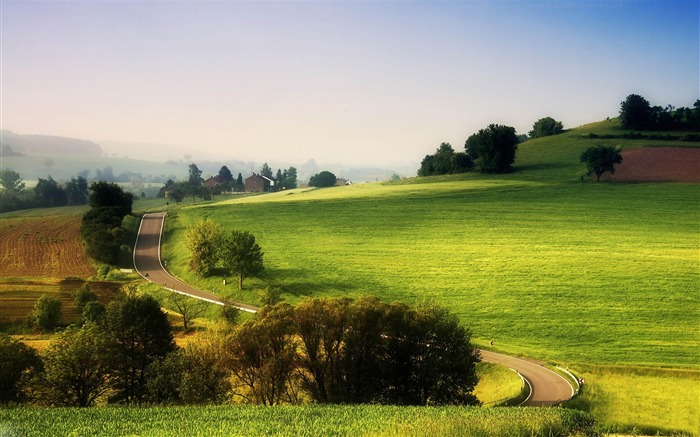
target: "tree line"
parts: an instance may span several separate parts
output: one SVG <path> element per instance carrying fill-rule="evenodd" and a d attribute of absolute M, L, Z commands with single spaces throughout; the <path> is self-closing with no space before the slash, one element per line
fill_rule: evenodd
<path fill-rule="evenodd" d="M 0 192 L 0 213 L 23 209 L 39 207 L 55 207 L 71 205 L 83 205 L 87 203 L 88 197 L 88 181 L 82 176 L 73 177 L 68 181 L 60 184 L 49 175 L 46 179 L 39 178 L 36 186 L 31 189 L 27 189 L 19 173 L 10 169 L 0 170 L 0 184 L 3 188 Z"/>
<path fill-rule="evenodd" d="M 253 319 L 239 325 L 226 325 L 181 347 L 175 345 L 167 317 L 154 298 L 131 291 L 108 305 L 100 317 L 64 329 L 41 354 L 4 334 L 0 338 L 0 402 L 60 406 L 88 406 L 107 403 L 128 404 L 210 404 L 233 402 L 268 405 L 314 403 L 373 403 L 405 405 L 479 404 L 472 392 L 477 382 L 475 365 L 480 359 L 478 351 L 470 344 L 470 332 L 447 309 L 429 304 L 413 306 L 395 302 L 388 304 L 370 296 L 358 299 L 309 299 L 295 306 L 283 303 L 264 307 Z"/>

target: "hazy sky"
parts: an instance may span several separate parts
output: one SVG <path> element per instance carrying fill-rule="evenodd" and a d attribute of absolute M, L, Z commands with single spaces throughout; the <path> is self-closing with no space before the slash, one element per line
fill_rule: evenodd
<path fill-rule="evenodd" d="M 549 115 L 571 127 L 617 115 L 620 103 L 629 93 L 639 93 L 656 105 L 690 106 L 700 96 L 699 0 L 443 1 L 310 1 L 306 2 L 172 1 L 2 1 L 2 128 L 23 134 L 47 134 L 92 139 L 182 145 L 193 157 L 253 159 L 301 163 L 312 157 L 320 162 L 354 164 L 417 163 L 445 140 L 461 151 L 467 136 L 491 123 L 507 124 L 526 134 L 536 119 Z"/>

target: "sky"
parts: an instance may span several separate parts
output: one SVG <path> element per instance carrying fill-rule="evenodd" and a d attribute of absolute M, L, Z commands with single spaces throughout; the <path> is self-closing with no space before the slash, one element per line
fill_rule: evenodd
<path fill-rule="evenodd" d="M 118 141 L 146 145 L 107 152 L 178 158 L 185 152 L 195 159 L 234 159 L 302 163 L 311 158 L 319 162 L 372 166 L 415 163 L 417 169 L 422 158 L 446 141 L 461 151 L 468 136 L 492 123 L 507 124 L 526 134 L 537 119 L 550 115 L 568 128 L 618 115 L 620 103 L 629 93 L 641 94 L 654 105 L 691 106 L 700 96 L 699 0 L 644 0 L 302 1 L 62 1 L 0 0 L 1 32 L 0 127 L 21 134 L 47 134 L 100 141 Z"/>

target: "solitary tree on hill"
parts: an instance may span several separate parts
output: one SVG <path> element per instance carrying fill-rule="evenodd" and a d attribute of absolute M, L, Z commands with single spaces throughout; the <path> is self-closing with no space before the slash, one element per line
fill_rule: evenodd
<path fill-rule="evenodd" d="M 226 235 L 220 245 L 220 258 L 224 267 L 232 273 L 238 275 L 238 283 L 239 289 L 243 289 L 243 283 L 244 277 L 251 275 L 255 275 L 263 271 L 263 253 L 259 245 L 257 244 L 253 235 L 246 231 L 232 231 Z"/>
<path fill-rule="evenodd" d="M 610 146 L 605 146 L 599 145 L 588 149 L 581 155 L 580 160 L 582 163 L 586 163 L 589 174 L 591 173 L 595 173 L 597 177 L 597 181 L 599 181 L 602 174 L 606 172 L 613 174 L 615 170 L 614 165 L 621 163 L 623 159 L 618 148 Z"/>

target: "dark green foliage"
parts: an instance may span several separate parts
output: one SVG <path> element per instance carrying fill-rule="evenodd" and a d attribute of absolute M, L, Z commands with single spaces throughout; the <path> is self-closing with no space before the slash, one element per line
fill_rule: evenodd
<path fill-rule="evenodd" d="M 151 363 L 147 370 L 147 395 L 148 401 L 157 404 L 176 404 L 181 402 L 180 387 L 183 371 L 183 358 L 180 350 L 171 351 L 163 360 L 157 360 Z"/>
<path fill-rule="evenodd" d="M 231 172 L 228 168 L 226 165 L 222 166 L 218 173 L 218 175 L 225 179 L 228 183 L 229 182 L 233 181 L 233 176 Z"/>
<path fill-rule="evenodd" d="M 118 216 L 120 220 L 127 215 L 132 214 L 133 197 L 132 193 L 124 192 L 120 186 L 112 182 L 98 181 L 100 182 L 93 182 L 90 187 L 89 205 L 93 209 L 109 208 L 114 216 Z"/>
<path fill-rule="evenodd" d="M 563 132 L 563 124 L 559 121 L 554 120 L 552 117 L 545 117 L 536 121 L 533 125 L 533 129 L 529 133 L 529 138 L 537 138 L 547 136 L 555 135 Z"/>
<path fill-rule="evenodd" d="M 318 188 L 335 186 L 337 182 L 336 176 L 332 173 L 328 171 L 323 171 L 311 177 L 309 181 L 309 186 L 318 187 Z"/>
<path fill-rule="evenodd" d="M 74 306 L 78 313 L 82 314 L 86 306 L 89 302 L 93 302 L 98 300 L 96 294 L 92 290 L 88 284 L 83 284 L 80 289 L 76 292 L 74 296 Z"/>
<path fill-rule="evenodd" d="M 260 273 L 264 270 L 263 261 L 263 253 L 259 245 L 257 244 L 253 235 L 247 231 L 238 231 L 234 230 L 225 235 L 219 247 L 219 257 L 224 268 L 229 272 L 238 276 L 238 287 L 242 290 L 244 278 L 251 275 L 256 275 Z"/>
<path fill-rule="evenodd" d="M 35 324 L 40 330 L 47 332 L 53 331 L 60 324 L 61 318 L 61 303 L 58 299 L 44 295 L 39 298 L 35 304 L 32 316 Z"/>
<path fill-rule="evenodd" d="M 64 206 L 68 204 L 68 197 L 65 190 L 59 186 L 55 180 L 50 176 L 46 179 L 38 178 L 38 182 L 34 189 L 37 207 L 53 207 Z"/>
<path fill-rule="evenodd" d="M 266 177 L 270 179 L 273 179 L 273 172 L 272 170 L 267 163 L 264 163 L 260 170 L 260 175 Z"/>
<path fill-rule="evenodd" d="M 620 118 L 621 124 L 624 129 L 637 130 L 650 130 L 653 125 L 652 110 L 649 102 L 640 95 L 631 94 L 621 103 L 620 112 Z"/>
<path fill-rule="evenodd" d="M 80 176 L 77 178 L 73 178 L 66 184 L 65 189 L 67 196 L 69 205 L 82 205 L 87 204 L 88 200 L 88 182 L 84 177 Z"/>
<path fill-rule="evenodd" d="M 21 177 L 19 173 L 9 169 L 5 170 L 0 170 L 0 184 L 4 190 L 11 192 L 18 192 L 25 188 L 25 185 L 22 181 Z"/>
<path fill-rule="evenodd" d="M 284 170 L 283 176 L 284 180 L 282 186 L 283 189 L 292 189 L 297 188 L 297 169 L 291 165 L 288 169 Z"/>
<path fill-rule="evenodd" d="M 189 185 L 193 187 L 200 187 L 203 181 L 202 176 L 202 172 L 195 163 L 189 165 L 189 177 L 188 181 Z"/>
<path fill-rule="evenodd" d="M 224 239 L 224 232 L 220 225 L 209 220 L 205 220 L 196 223 L 187 230 L 186 238 L 188 248 L 192 255 L 190 264 L 193 270 L 200 276 L 209 276 L 215 268 L 221 256 L 220 249 Z"/>
<path fill-rule="evenodd" d="M 261 303 L 264 305 L 275 305 L 283 300 L 281 296 L 282 290 L 278 287 L 273 286 L 271 287 L 267 287 L 263 293 L 261 297 Z"/>
<path fill-rule="evenodd" d="M 236 180 L 236 185 L 239 186 L 244 186 L 244 182 L 242 176 L 242 175 L 239 171 L 239 173 Z"/>
<path fill-rule="evenodd" d="M 111 380 L 110 375 L 113 363 L 109 347 L 110 339 L 100 326 L 89 323 L 80 328 L 70 327 L 60 334 L 52 342 L 43 358 L 45 371 L 41 380 L 39 391 L 42 402 L 49 405 L 86 407 L 91 405 L 111 387 Z"/>
<path fill-rule="evenodd" d="M 470 332 L 460 325 L 456 316 L 437 306 L 425 305 L 415 308 L 400 303 L 386 304 L 374 298 L 366 298 L 355 302 L 345 299 L 311 299 L 303 302 L 294 308 L 294 325 L 301 351 L 298 361 L 301 370 L 302 386 L 317 403 L 371 403 L 376 402 L 406 405 L 478 404 L 472 392 L 478 380 L 474 368 L 479 359 L 478 351 L 470 344 Z"/>
<path fill-rule="evenodd" d="M 510 171 L 512 163 L 514 162 L 518 144 L 518 138 L 513 127 L 495 124 L 490 124 L 487 128 L 479 130 L 478 132 L 470 136 L 465 143 L 465 149 L 467 154 L 478 163 L 481 172 L 488 173 L 502 173 Z"/>
<path fill-rule="evenodd" d="M 155 361 L 160 360 L 175 349 L 171 328 L 166 315 L 161 309 L 159 303 L 150 296 L 127 296 L 111 303 L 107 308 L 105 323 L 107 331 L 112 338 L 111 354 L 114 360 L 113 376 L 115 380 L 115 392 L 112 400 L 116 402 L 130 403 L 142 401 L 146 397 L 147 368 Z"/>
<path fill-rule="evenodd" d="M 473 167 L 473 160 L 465 153 L 455 152 L 450 143 L 441 143 L 434 155 L 426 155 L 421 164 L 418 174 L 420 176 L 426 176 L 463 173 L 470 171 Z"/>
<path fill-rule="evenodd" d="M 170 191 L 169 198 L 174 201 L 178 204 L 184 199 L 185 195 L 184 191 L 180 188 L 179 187 Z"/>
<path fill-rule="evenodd" d="M 220 336 L 213 336 L 206 340 L 200 339 L 199 341 L 190 343 L 181 354 L 182 358 L 182 377 L 179 387 L 180 395 L 183 403 L 190 404 L 210 404 L 223 403 L 231 387 L 229 379 L 230 374 L 224 358 L 226 352 Z"/>
<path fill-rule="evenodd" d="M 0 403 L 19 402 L 26 400 L 28 383 L 32 374 L 40 370 L 42 366 L 41 360 L 35 350 L 23 343 L 10 337 L 4 333 L 0 333 Z"/>
<path fill-rule="evenodd" d="M 614 165 L 621 163 L 623 159 L 618 148 L 610 146 L 605 146 L 599 145 L 588 149 L 581 155 L 580 160 L 581 162 L 586 164 L 589 173 L 595 173 L 597 177 L 597 181 L 599 181 L 602 174 L 606 172 L 613 174 L 615 170 Z"/>
<path fill-rule="evenodd" d="M 221 307 L 221 316 L 224 321 L 228 324 L 232 326 L 237 324 L 240 317 L 240 310 L 234 306 L 232 302 L 225 300 L 223 305 Z"/>
<path fill-rule="evenodd" d="M 101 303 L 97 301 L 89 301 L 84 307 L 83 311 L 81 312 L 82 316 L 85 321 L 94 323 L 99 325 L 103 324 L 106 311 L 106 307 Z"/>
<path fill-rule="evenodd" d="M 133 194 L 125 192 L 115 183 L 101 181 L 93 183 L 90 187 L 91 193 L 89 197 L 90 210 L 84 214 L 80 230 L 82 238 L 86 245 L 86 251 L 89 256 L 99 262 L 107 264 L 116 264 L 124 233 L 121 226 L 123 218 L 132 212 Z"/>

